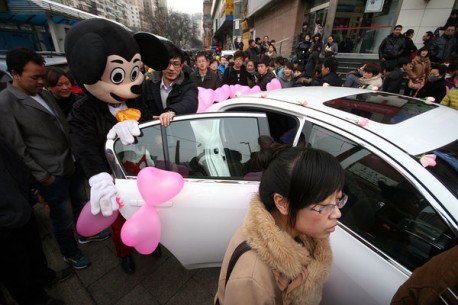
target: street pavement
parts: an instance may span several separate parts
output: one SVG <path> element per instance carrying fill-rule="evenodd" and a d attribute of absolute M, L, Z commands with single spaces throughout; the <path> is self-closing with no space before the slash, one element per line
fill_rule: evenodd
<path fill-rule="evenodd" d="M 168 250 L 163 247 L 163 253 L 161 257 L 145 256 L 133 251 L 133 256 L 136 263 L 136 272 L 131 275 L 126 274 L 122 269 L 119 258 L 115 254 L 114 246 L 111 239 L 101 242 L 93 242 L 80 246 L 81 250 L 90 257 L 92 264 L 85 270 L 76 270 L 74 275 L 47 291 L 51 296 L 65 301 L 67 305 L 134 305 L 138 304 L 165 305 L 198 305 L 213 304 L 213 300 L 217 287 L 217 282 L 219 274 L 219 268 L 210 268 L 186 270 Z M 52 235 L 48 209 L 41 204 L 36 204 L 35 209 L 44 248 L 50 267 L 56 270 L 65 269 L 67 265 L 60 254 L 55 240 Z M 7 301 L 6 305 L 16 304 L 12 301 Z"/>

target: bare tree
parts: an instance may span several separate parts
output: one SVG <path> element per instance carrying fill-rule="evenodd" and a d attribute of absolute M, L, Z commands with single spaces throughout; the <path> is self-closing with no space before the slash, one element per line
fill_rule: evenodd
<path fill-rule="evenodd" d="M 158 35 L 165 37 L 171 41 L 180 48 L 185 49 L 195 47 L 196 43 L 199 39 L 197 36 L 197 25 L 193 22 L 188 14 L 177 12 L 171 9 L 168 12 L 164 10 L 158 10 L 156 17 L 151 17 L 151 32 Z"/>

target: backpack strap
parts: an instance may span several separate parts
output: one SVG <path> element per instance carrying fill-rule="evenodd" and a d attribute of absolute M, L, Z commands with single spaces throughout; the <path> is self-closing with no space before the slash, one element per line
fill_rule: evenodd
<path fill-rule="evenodd" d="M 232 255 L 229 262 L 226 274 L 226 282 L 225 284 L 226 286 L 229 279 L 235 265 L 240 256 L 251 249 L 252 248 L 248 245 L 247 241 L 243 241 L 237 246 Z"/>

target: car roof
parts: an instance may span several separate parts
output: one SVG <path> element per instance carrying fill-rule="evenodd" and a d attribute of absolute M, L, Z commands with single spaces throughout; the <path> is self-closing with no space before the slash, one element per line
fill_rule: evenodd
<path fill-rule="evenodd" d="M 438 148 L 457 140 L 456 123 L 458 119 L 458 110 L 435 104 L 428 107 L 427 111 L 422 112 L 393 124 L 381 123 L 370 119 L 365 129 L 376 134 L 397 146 L 411 155 L 418 155 Z M 208 111 L 217 111 L 230 103 L 244 104 L 248 103 L 268 103 L 268 101 L 277 101 L 285 104 L 280 106 L 296 111 L 305 112 L 309 108 L 355 123 L 363 117 L 326 105 L 326 102 L 354 95 L 370 93 L 373 97 L 398 97 L 405 100 L 411 98 L 378 91 L 340 87 L 331 87 L 308 86 L 302 87 L 273 90 L 243 96 L 216 104 L 208 109 Z M 425 107 L 428 105 L 421 99 L 412 99 Z M 306 102 L 306 106 L 302 105 Z"/>

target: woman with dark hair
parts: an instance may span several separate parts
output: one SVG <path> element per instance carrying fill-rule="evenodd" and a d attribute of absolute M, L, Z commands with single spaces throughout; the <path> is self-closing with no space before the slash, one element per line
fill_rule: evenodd
<path fill-rule="evenodd" d="M 406 65 L 404 69 L 409 79 L 407 86 L 404 92 L 404 95 L 413 96 L 419 88 L 423 86 L 431 70 L 431 62 L 429 58 L 429 49 L 423 47 L 418 50 L 417 54 L 410 64 Z"/>
<path fill-rule="evenodd" d="M 325 151 L 295 147 L 285 149 L 277 155 L 263 172 L 258 194 L 252 198 L 245 221 L 232 238 L 223 261 L 215 303 L 223 305 L 240 304 L 320 304 L 323 284 L 330 272 L 332 259 L 329 237 L 334 230 L 341 215 L 340 209 L 346 204 L 347 196 L 341 192 L 344 185 L 344 171 L 338 161 L 331 155 Z M 245 247 L 245 253 L 239 256 L 236 263 L 229 266 L 235 252 L 240 254 L 241 247 Z"/>
<path fill-rule="evenodd" d="M 73 106 L 76 101 L 83 96 L 76 94 L 72 92 L 73 82 L 69 74 L 62 69 L 57 67 L 49 67 L 46 72 L 46 76 L 45 85 L 48 91 L 50 91 L 56 100 L 61 109 L 65 115 L 67 117 Z"/>

